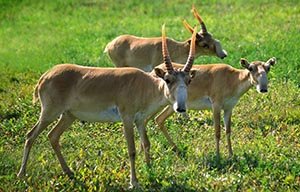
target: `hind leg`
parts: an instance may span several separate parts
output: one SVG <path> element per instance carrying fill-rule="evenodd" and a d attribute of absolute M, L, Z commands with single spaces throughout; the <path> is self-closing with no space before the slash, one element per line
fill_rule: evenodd
<path fill-rule="evenodd" d="M 231 144 L 231 123 L 232 109 L 227 109 L 225 110 L 224 111 L 224 123 L 226 131 L 227 143 L 228 147 L 229 157 L 232 157 L 233 156 L 233 152 Z"/>
<path fill-rule="evenodd" d="M 220 162 L 220 146 L 219 148 L 220 144 L 221 134 L 220 130 L 221 130 L 220 122 L 221 108 L 219 104 L 218 103 L 214 103 L 213 106 L 213 114 L 214 124 L 215 132 L 216 148 L 216 155 L 218 165 Z"/>
<path fill-rule="evenodd" d="M 27 140 L 26 138 L 24 149 L 22 162 L 21 167 L 18 174 L 17 175 L 18 177 L 22 177 L 25 176 L 26 172 L 26 167 L 30 151 L 35 140 L 40 133 L 51 123 L 60 115 L 60 112 L 57 110 L 52 111 L 50 110 L 43 110 L 43 108 L 40 117 L 38 121 L 32 129 L 27 134 Z"/>
<path fill-rule="evenodd" d="M 57 156 L 61 166 L 64 172 L 65 173 L 70 177 L 74 176 L 73 175 L 72 171 L 71 171 L 62 155 L 60 148 L 59 140 L 62 133 L 74 122 L 75 118 L 73 115 L 68 112 L 65 112 L 65 113 L 61 115 L 61 117 L 59 121 L 53 129 L 49 132 L 48 136 L 50 140 L 53 150 L 54 148 L 55 153 Z"/>
<path fill-rule="evenodd" d="M 147 126 L 147 121 L 145 121 L 142 117 L 141 119 L 137 119 L 135 123 L 141 139 L 141 146 L 144 151 L 145 155 L 145 160 L 148 166 L 149 164 L 150 166 L 150 158 L 151 160 L 150 153 L 150 142 L 147 135 L 146 124 Z"/>

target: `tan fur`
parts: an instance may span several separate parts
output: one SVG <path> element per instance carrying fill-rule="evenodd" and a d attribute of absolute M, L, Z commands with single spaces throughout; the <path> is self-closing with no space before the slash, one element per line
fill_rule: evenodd
<path fill-rule="evenodd" d="M 132 35 L 122 35 L 117 37 L 113 40 L 107 44 L 104 52 L 107 52 L 112 61 L 116 67 L 135 67 L 149 72 L 156 66 L 162 63 L 163 59 L 161 54 L 162 50 L 161 43 L 161 38 L 156 37 L 150 38 L 137 37 Z M 221 45 L 218 40 L 214 39 L 210 33 L 201 31 L 197 34 L 195 44 L 196 45 L 195 52 L 195 57 L 199 57 L 201 55 L 214 55 L 223 58 L 227 56 L 227 52 L 223 50 Z M 168 49 L 171 56 L 173 62 L 178 63 L 184 63 L 188 58 L 191 39 L 188 39 L 182 42 L 180 42 L 170 38 L 167 38 Z M 193 29 L 191 26 L 188 30 L 193 34 Z"/>
<path fill-rule="evenodd" d="M 59 139 L 62 133 L 77 119 L 86 121 L 111 122 L 122 121 L 124 128 L 124 135 L 126 140 L 130 162 L 130 182 L 131 186 L 137 187 L 138 185 L 135 168 L 135 157 L 134 124 L 139 132 L 147 164 L 150 164 L 150 144 L 146 130 L 146 124 L 150 118 L 168 104 L 173 104 L 176 111 L 181 112 L 186 112 L 187 86 L 191 78 L 190 70 L 180 71 L 173 70 L 172 63 L 163 63 L 171 69 L 165 72 L 161 69 L 157 69 L 154 76 L 136 68 L 107 68 L 87 67 L 71 64 L 63 64 L 57 65 L 42 75 L 34 91 L 34 101 L 38 97 L 41 103 L 41 112 L 39 120 L 27 135 L 24 150 L 22 164 L 18 176 L 21 177 L 25 175 L 28 158 L 34 141 L 37 137 L 46 127 L 60 116 L 58 123 L 48 134 L 49 139 L 64 172 L 70 176 L 73 175 L 64 158 L 60 150 Z M 191 49 L 191 53 L 185 66 L 190 69 L 193 64 L 194 53 L 192 44 Z M 165 39 L 164 26 L 163 27 L 163 39 Z M 167 45 L 166 50 L 163 55 L 167 57 Z M 195 32 L 191 38 L 195 40 Z M 167 43 L 163 41 L 164 46 Z"/>
<path fill-rule="evenodd" d="M 175 92 L 177 86 L 179 81 L 185 83 L 187 77 L 189 77 L 189 73 L 181 72 L 176 72 L 169 74 L 175 81 L 168 87 L 162 77 L 154 77 L 136 68 L 104 68 L 86 67 L 70 64 L 61 64 L 54 67 L 43 75 L 36 86 L 34 93 L 34 98 L 38 97 L 41 103 L 41 115 L 39 121 L 28 134 L 25 146 L 22 166 L 18 175 L 23 176 L 25 172 L 26 165 L 30 149 L 36 137 L 52 122 L 61 116 L 59 122 L 49 133 L 49 139 L 65 173 L 72 177 L 72 173 L 60 152 L 59 141 L 59 137 L 75 119 L 88 121 L 113 122 L 122 120 L 124 127 L 124 132 L 127 142 L 131 168 L 131 185 L 136 186 L 137 182 L 134 159 L 135 155 L 135 148 L 133 130 L 133 125 L 136 125 L 140 133 L 145 153 L 147 163 L 151 163 L 149 154 L 150 144 L 146 132 L 145 127 L 149 118 L 161 110 L 170 102 L 175 102 L 176 98 L 171 91 Z"/>
<path fill-rule="evenodd" d="M 161 38 L 142 38 L 130 35 L 121 35 L 108 44 L 105 49 L 111 59 L 116 66 L 117 67 L 136 67 L 145 71 L 149 71 L 162 62 L 163 60 L 161 53 L 162 49 L 161 44 Z M 167 41 L 168 47 L 171 57 L 174 62 L 183 63 L 185 62 L 188 56 L 189 52 L 189 48 L 190 46 L 188 42 L 179 42 L 168 38 Z"/>
<path fill-rule="evenodd" d="M 42 82 L 37 86 L 41 101 L 45 96 L 52 101 L 51 105 L 55 104 L 58 102 L 63 103 L 67 100 L 69 112 L 73 109 L 85 107 L 91 110 L 100 107 L 93 104 L 97 103 L 101 103 L 101 107 L 104 108 L 111 105 L 118 105 L 120 109 L 126 110 L 126 113 L 136 113 L 137 108 L 147 108 L 148 105 L 153 102 L 152 98 L 162 100 L 163 95 L 162 94 L 164 86 L 160 79 L 155 79 L 142 71 L 131 68 L 125 69 L 84 67 L 76 65 L 66 64 L 56 66 L 44 76 Z M 124 107 L 128 105 L 128 96 L 130 96 L 130 107 Z"/>
<path fill-rule="evenodd" d="M 251 64 L 254 69 L 253 71 L 249 71 L 249 69 L 239 70 L 225 64 L 194 65 L 192 69 L 195 73 L 194 77 L 188 88 L 188 100 L 187 104 L 189 109 L 199 110 L 208 109 L 212 109 L 213 115 L 216 139 L 216 153 L 219 160 L 219 155 L 220 127 L 221 110 L 224 110 L 224 122 L 226 130 L 229 154 L 231 157 L 233 153 L 232 150 L 230 137 L 231 133 L 231 120 L 232 110 L 237 103 L 240 97 L 252 87 L 258 83 L 257 78 L 258 78 L 268 72 L 266 64 L 272 62 L 271 65 L 275 64 L 275 57 L 266 62 L 256 61 Z M 169 135 L 164 125 L 164 121 L 173 113 L 172 107 L 168 106 L 155 118 L 156 122 L 175 151 L 179 152 L 177 147 Z M 174 68 L 181 68 L 184 66 L 173 64 Z M 166 69 L 166 68 L 159 64 L 158 68 Z"/>

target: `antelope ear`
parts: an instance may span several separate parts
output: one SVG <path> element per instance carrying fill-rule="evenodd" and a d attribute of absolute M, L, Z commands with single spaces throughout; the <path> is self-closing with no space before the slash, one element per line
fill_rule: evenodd
<path fill-rule="evenodd" d="M 267 61 L 265 65 L 272 65 L 272 66 L 276 63 L 276 59 L 277 58 L 273 57 L 271 58 Z"/>
<path fill-rule="evenodd" d="M 187 42 L 190 47 L 191 43 L 191 39 L 187 40 Z"/>
<path fill-rule="evenodd" d="M 192 78 L 194 78 L 196 74 L 197 70 L 192 70 L 190 71 L 191 77 Z"/>
<path fill-rule="evenodd" d="M 164 77 L 166 73 L 163 69 L 159 67 L 155 67 L 155 69 L 154 67 L 155 73 L 158 77 L 163 78 L 164 78 Z"/>
<path fill-rule="evenodd" d="M 197 32 L 195 40 L 196 41 L 195 45 L 197 46 L 200 44 L 198 43 L 202 43 L 201 42 L 203 38 L 204 37 L 201 37 Z M 190 47 L 191 44 L 191 39 L 188 39 L 187 42 Z"/>
<path fill-rule="evenodd" d="M 249 65 L 250 65 L 248 61 L 244 58 L 241 58 L 240 61 L 241 66 L 247 69 L 249 69 Z"/>

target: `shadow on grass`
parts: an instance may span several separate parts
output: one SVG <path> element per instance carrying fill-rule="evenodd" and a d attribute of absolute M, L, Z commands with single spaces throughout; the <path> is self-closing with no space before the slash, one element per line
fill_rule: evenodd
<path fill-rule="evenodd" d="M 185 191 L 189 192 L 200 191 L 207 191 L 207 188 L 199 188 L 195 189 L 195 186 L 191 186 L 186 178 L 181 175 L 174 175 L 176 174 L 169 175 L 156 170 L 155 168 L 150 166 L 151 167 L 146 167 L 145 176 L 140 179 L 141 188 L 135 189 L 130 189 L 129 185 L 117 183 L 114 177 L 105 177 L 105 179 L 95 178 L 91 178 L 90 174 L 84 175 L 86 174 L 76 173 L 74 178 L 70 180 L 65 174 L 58 176 L 52 186 L 55 190 L 59 191 L 63 189 L 68 190 L 91 191 L 142 191 Z M 281 173 L 290 172 L 296 167 L 300 167 L 299 163 L 295 162 L 288 168 L 283 164 L 282 166 L 280 162 L 273 161 L 273 159 L 264 159 L 259 153 L 251 152 L 246 152 L 236 155 L 231 158 L 221 156 L 219 163 L 214 152 L 205 155 L 196 162 L 199 170 L 204 169 L 209 172 L 214 172 L 217 170 L 218 173 L 222 174 L 230 172 L 238 172 L 245 175 L 250 172 L 255 171 L 255 169 L 259 169 L 271 171 L 276 167 Z M 279 175 L 277 179 L 281 179 Z"/>
<path fill-rule="evenodd" d="M 259 162 L 263 161 L 255 154 L 246 153 L 235 155 L 232 157 L 220 157 L 219 162 L 217 159 L 215 153 L 209 153 L 207 156 L 203 157 L 201 161 L 199 166 L 202 167 L 206 168 L 209 170 L 217 170 L 223 173 L 230 171 L 238 171 L 242 173 L 245 173 L 254 169 L 259 166 Z"/>

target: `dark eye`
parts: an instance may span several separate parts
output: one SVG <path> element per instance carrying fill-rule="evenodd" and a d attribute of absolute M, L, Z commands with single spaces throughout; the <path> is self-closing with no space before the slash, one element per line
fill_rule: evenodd
<path fill-rule="evenodd" d="M 168 85 L 171 81 L 169 79 L 165 79 L 165 80 Z"/>
<path fill-rule="evenodd" d="M 203 48 L 208 49 L 209 47 L 209 45 L 207 44 L 203 44 Z"/>
<path fill-rule="evenodd" d="M 265 67 L 266 72 L 269 72 L 270 68 L 271 67 Z"/>
<path fill-rule="evenodd" d="M 254 65 L 250 65 L 248 68 L 249 71 L 251 72 L 255 70 L 255 66 Z"/>

